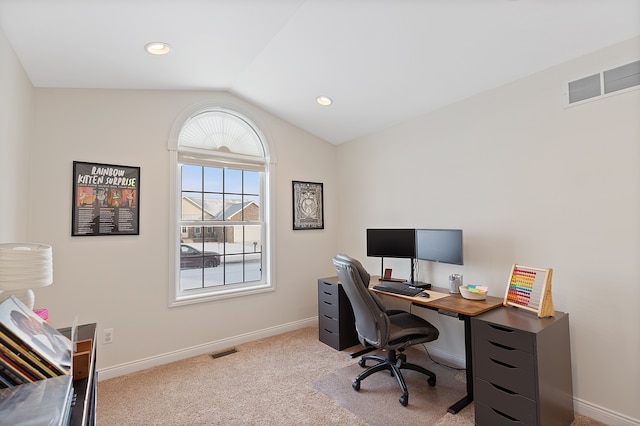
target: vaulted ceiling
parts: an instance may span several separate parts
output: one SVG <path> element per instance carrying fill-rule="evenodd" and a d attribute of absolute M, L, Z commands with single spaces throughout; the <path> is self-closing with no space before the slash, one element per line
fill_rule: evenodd
<path fill-rule="evenodd" d="M 633 0 L 0 0 L 0 26 L 35 87 L 80 88 L 227 90 L 332 143 L 339 144 L 376 131 L 610 45 L 640 35 L 640 1 Z M 147 42 L 168 42 L 173 49 L 165 56 L 153 56 L 143 50 Z M 314 101 L 319 94 L 333 98 L 333 105 L 324 108 Z"/>

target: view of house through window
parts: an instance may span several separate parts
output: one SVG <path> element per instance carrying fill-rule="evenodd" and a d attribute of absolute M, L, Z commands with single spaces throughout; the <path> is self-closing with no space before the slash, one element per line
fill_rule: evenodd
<path fill-rule="evenodd" d="M 181 168 L 182 175 L 180 255 L 180 290 L 188 290 L 262 280 L 262 225 L 260 219 L 260 177 L 258 172 L 226 168 L 200 166 L 183 164 Z"/>

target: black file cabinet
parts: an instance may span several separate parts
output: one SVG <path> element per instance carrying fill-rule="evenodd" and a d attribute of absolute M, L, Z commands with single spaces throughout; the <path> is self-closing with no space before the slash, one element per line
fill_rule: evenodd
<path fill-rule="evenodd" d="M 318 306 L 319 328 L 319 340 L 324 343 L 338 350 L 342 350 L 360 343 L 355 328 L 355 320 L 351 305 L 341 285 L 339 284 L 338 277 L 324 278 L 318 280 Z"/>
<path fill-rule="evenodd" d="M 556 311 L 554 317 L 540 318 L 534 313 L 516 308 L 500 308 L 472 318 L 475 424 L 481 426 L 522 425 L 570 425 L 574 419 L 569 331 L 569 314 Z"/>

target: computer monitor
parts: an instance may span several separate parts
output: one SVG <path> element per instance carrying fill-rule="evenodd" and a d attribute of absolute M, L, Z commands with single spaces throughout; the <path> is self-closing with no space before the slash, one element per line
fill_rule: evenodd
<path fill-rule="evenodd" d="M 374 257 L 409 258 L 413 259 L 416 255 L 416 236 L 415 229 L 367 229 L 367 257 Z"/>
<path fill-rule="evenodd" d="M 462 229 L 415 229 L 416 249 L 416 259 L 452 264 L 463 265 Z"/>

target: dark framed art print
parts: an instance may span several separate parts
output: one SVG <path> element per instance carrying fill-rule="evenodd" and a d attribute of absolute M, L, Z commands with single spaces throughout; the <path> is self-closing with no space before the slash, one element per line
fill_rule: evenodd
<path fill-rule="evenodd" d="M 73 196 L 72 219 L 72 236 L 133 235 L 139 235 L 140 171 L 139 167 L 73 161 Z"/>
<path fill-rule="evenodd" d="M 323 198 L 323 183 L 292 181 L 293 205 L 293 230 L 324 229 Z"/>

